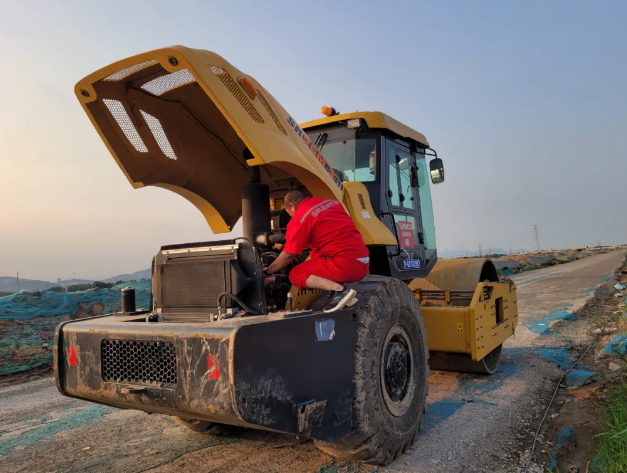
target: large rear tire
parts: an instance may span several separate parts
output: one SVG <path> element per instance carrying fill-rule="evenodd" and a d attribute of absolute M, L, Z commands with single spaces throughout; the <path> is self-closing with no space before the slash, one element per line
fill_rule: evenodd
<path fill-rule="evenodd" d="M 429 373 L 428 358 L 424 320 L 414 295 L 404 283 L 395 279 L 372 276 L 353 286 L 358 292 L 357 318 L 359 323 L 355 359 L 353 411 L 353 430 L 346 438 L 335 442 L 315 441 L 317 447 L 330 454 L 344 459 L 382 465 L 392 462 L 408 449 L 415 440 L 423 419 L 428 389 L 427 381 Z"/>

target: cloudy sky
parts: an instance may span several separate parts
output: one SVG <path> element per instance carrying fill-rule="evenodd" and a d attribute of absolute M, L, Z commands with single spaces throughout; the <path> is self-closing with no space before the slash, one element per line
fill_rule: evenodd
<path fill-rule="evenodd" d="M 140 1 L 0 0 L 0 274 L 52 280 L 71 277 L 102 278 L 146 268 L 161 244 L 212 239 L 211 232 L 199 212 L 185 200 L 165 190 L 149 188 L 133 190 L 109 154 L 73 95 L 73 86 L 80 78 L 114 61 L 152 49 L 177 44 L 213 50 L 260 81 L 300 122 L 318 117 L 321 105 L 331 105 L 342 111 L 380 110 L 424 133 L 445 162 L 447 181 L 433 190 L 438 245 L 441 250 L 488 248 L 533 248 L 533 224 L 539 224 L 542 247 L 626 243 L 627 117 L 627 3 L 622 0 L 486 1 L 326 1 L 308 2 L 266 1 Z"/>

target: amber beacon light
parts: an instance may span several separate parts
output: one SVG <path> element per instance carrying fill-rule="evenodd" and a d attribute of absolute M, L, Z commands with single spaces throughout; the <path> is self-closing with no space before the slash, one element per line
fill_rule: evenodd
<path fill-rule="evenodd" d="M 242 76 L 237 79 L 240 85 L 253 100 L 257 96 L 257 92 L 252 82 L 248 77 Z"/>
<path fill-rule="evenodd" d="M 335 108 L 331 107 L 323 106 L 321 109 L 321 113 L 326 116 L 329 117 L 335 115 L 339 114 L 338 113 Z"/>

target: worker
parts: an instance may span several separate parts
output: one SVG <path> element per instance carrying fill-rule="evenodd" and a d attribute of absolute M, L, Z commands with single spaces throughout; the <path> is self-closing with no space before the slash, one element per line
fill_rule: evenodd
<path fill-rule="evenodd" d="M 337 310 L 355 303 L 356 290 L 346 288 L 344 284 L 359 281 L 365 277 L 369 268 L 369 253 L 360 233 L 340 202 L 334 200 L 310 197 L 298 190 L 289 190 L 284 197 L 284 208 L 291 218 L 287 226 L 286 242 L 280 255 L 265 269 L 268 274 L 276 273 L 293 261 L 306 247 L 311 248 L 310 258 L 292 269 L 289 276 L 290 280 L 299 290 L 314 289 L 333 291 L 330 310 Z"/>

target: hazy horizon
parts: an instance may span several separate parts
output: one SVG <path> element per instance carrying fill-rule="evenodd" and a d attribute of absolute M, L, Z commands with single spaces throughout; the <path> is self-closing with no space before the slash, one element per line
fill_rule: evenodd
<path fill-rule="evenodd" d="M 73 85 L 84 76 L 121 58 L 173 44 L 213 50 L 260 81 L 299 122 L 319 117 L 321 105 L 335 106 L 339 111 L 379 110 L 424 133 L 445 163 L 446 183 L 432 188 L 438 247 L 440 251 L 476 251 L 479 243 L 485 248 L 534 248 L 532 224 L 538 224 L 542 248 L 563 248 L 626 243 L 627 220 L 621 218 L 626 162 L 622 155 L 627 143 L 627 64 L 625 60 L 627 3 L 619 0 L 502 2 L 482 1 L 317 2 L 307 5 L 281 1 L 267 2 L 176 2 L 153 1 L 148 9 L 143 2 L 117 0 L 91 4 L 70 0 L 61 2 L 12 1 L 0 2 L 0 45 L 3 52 L 0 104 L 0 275 L 42 280 L 104 278 L 145 269 L 161 245 L 229 237 L 214 237 L 200 213 L 181 197 L 156 187 L 133 190 L 107 150 L 74 96 Z"/>

